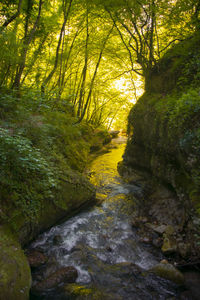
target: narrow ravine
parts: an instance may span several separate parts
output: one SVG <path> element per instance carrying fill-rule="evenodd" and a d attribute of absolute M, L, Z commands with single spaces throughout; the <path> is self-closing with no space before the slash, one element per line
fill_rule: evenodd
<path fill-rule="evenodd" d="M 33 285 L 61 267 L 66 266 L 74 266 L 78 271 L 78 277 L 75 284 L 67 284 L 64 289 L 62 286 L 55 290 L 48 291 L 30 299 L 127 299 L 169 299 L 176 296 L 176 286 L 171 282 L 160 278 L 146 271 L 163 259 L 162 254 L 151 246 L 140 242 L 140 238 L 131 225 L 134 209 L 134 194 L 143 193 L 138 186 L 127 184 L 121 179 L 117 171 L 117 163 L 121 160 L 126 142 L 124 138 L 120 138 L 113 142 L 113 146 L 109 153 L 104 154 L 96 158 L 91 165 L 90 170 L 90 181 L 97 186 L 97 197 L 103 200 L 101 204 L 70 219 L 64 223 L 53 228 L 40 236 L 37 240 L 33 242 L 30 248 L 35 248 L 41 251 L 49 258 L 47 264 L 38 270 L 33 271 Z M 70 286 L 77 287 L 87 288 L 88 291 L 95 290 L 95 295 L 88 298 L 84 298 L 80 296 L 72 296 Z"/>

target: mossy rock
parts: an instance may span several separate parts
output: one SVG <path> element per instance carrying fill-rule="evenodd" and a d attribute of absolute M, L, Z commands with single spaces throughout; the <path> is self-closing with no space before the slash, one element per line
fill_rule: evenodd
<path fill-rule="evenodd" d="M 81 175 L 73 171 L 68 171 L 65 176 L 60 179 L 60 188 L 54 192 L 54 199 L 43 199 L 41 207 L 36 217 L 36 220 L 31 219 L 29 216 L 25 216 L 21 211 L 15 214 L 13 210 L 12 216 L 9 221 L 9 225 L 13 232 L 15 232 L 18 239 L 24 245 L 34 239 L 39 233 L 43 232 L 63 219 L 68 218 L 78 212 L 83 208 L 93 204 L 95 204 L 95 190 L 88 180 L 87 180 Z"/>
<path fill-rule="evenodd" d="M 177 244 L 176 239 L 170 236 L 171 235 L 164 234 L 164 239 L 162 247 L 162 252 L 167 255 L 168 254 L 169 254 L 173 253 L 177 251 Z"/>
<path fill-rule="evenodd" d="M 64 288 L 66 292 L 66 295 L 68 295 L 72 296 L 76 299 L 88 299 L 101 300 L 103 296 L 103 293 L 99 291 L 99 290 L 94 287 L 89 287 L 76 284 L 69 284 L 64 287 Z"/>
<path fill-rule="evenodd" d="M 13 237 L 9 230 L 5 231 L 2 227 L 0 230 L 0 254 L 1 252 L 0 259 L 0 300 L 6 299 L 13 300 L 24 300 L 29 299 L 29 292 L 31 285 L 31 274 L 29 266 L 25 255 L 19 244 Z"/>
<path fill-rule="evenodd" d="M 122 298 L 120 296 L 109 293 L 109 294 L 102 291 L 97 287 L 92 285 L 93 286 L 87 286 L 76 284 L 67 284 L 64 288 L 66 295 L 66 297 L 70 297 L 70 299 L 89 300 L 100 300 L 104 299 L 111 300 L 115 299 L 116 300 L 122 300 Z"/>
<path fill-rule="evenodd" d="M 184 283 L 184 277 L 182 273 L 172 265 L 167 263 L 168 264 L 160 263 L 156 265 L 155 265 L 150 271 L 157 275 L 158 276 L 169 280 L 179 285 L 183 285 Z"/>

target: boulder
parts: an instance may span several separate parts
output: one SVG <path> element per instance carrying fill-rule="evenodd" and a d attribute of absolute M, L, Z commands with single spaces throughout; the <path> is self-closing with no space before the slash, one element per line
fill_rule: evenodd
<path fill-rule="evenodd" d="M 166 231 L 167 225 L 162 225 L 164 224 L 160 225 L 157 225 L 149 223 L 145 223 L 147 224 L 145 226 L 150 229 L 154 231 L 159 234 L 162 234 Z"/>
<path fill-rule="evenodd" d="M 65 296 L 66 294 L 66 299 L 71 299 L 71 297 L 76 299 L 87 300 L 91 299 L 100 300 L 104 299 L 111 300 L 115 299 L 116 300 L 122 300 L 122 298 L 118 295 L 110 293 L 109 294 L 107 293 L 103 290 L 93 285 L 91 286 L 87 286 L 75 284 L 69 284 L 65 286 L 64 285 Z"/>
<path fill-rule="evenodd" d="M 76 269 L 72 266 L 67 266 L 69 267 L 64 267 L 51 274 L 51 275 L 42 281 L 36 284 L 32 289 L 32 293 L 38 295 L 36 294 L 40 293 L 50 290 L 48 289 L 53 289 L 58 287 L 58 285 L 66 283 L 74 283 L 76 280 L 78 276 L 78 273 Z"/>
<path fill-rule="evenodd" d="M 184 277 L 182 273 L 172 265 L 168 263 L 160 263 L 156 265 L 151 269 L 149 270 L 158 276 L 169 280 L 174 282 L 175 283 L 179 285 L 183 285 L 184 283 Z"/>
<path fill-rule="evenodd" d="M 32 249 L 28 251 L 27 256 L 28 261 L 31 268 L 35 268 L 39 267 L 47 262 L 47 257 L 41 252 L 37 250 L 33 249 Z"/>
<path fill-rule="evenodd" d="M 151 237 L 147 236 L 142 237 L 140 238 L 140 242 L 145 243 L 143 244 L 148 244 L 152 243 L 152 241 Z"/>
<path fill-rule="evenodd" d="M 5 230 L 5 231 L 0 228 L 0 299 L 2 300 L 6 299 L 13 300 L 29 300 L 29 291 L 31 284 L 31 275 L 30 268 L 23 250 L 21 249 L 20 245 L 14 238 L 9 231 Z"/>
<path fill-rule="evenodd" d="M 178 243 L 178 251 L 182 258 L 186 258 L 190 255 L 191 251 L 191 245 L 189 243 L 185 243 L 182 242 Z"/>
<path fill-rule="evenodd" d="M 177 244 L 176 239 L 170 236 L 164 235 L 164 238 L 162 247 L 162 251 L 165 255 L 169 255 L 176 252 L 177 250 Z"/>

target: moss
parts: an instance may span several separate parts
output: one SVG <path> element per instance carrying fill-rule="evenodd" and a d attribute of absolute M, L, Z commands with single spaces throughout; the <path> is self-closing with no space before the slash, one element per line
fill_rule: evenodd
<path fill-rule="evenodd" d="M 157 275 L 164 278 L 172 281 L 176 283 L 176 284 L 183 285 L 184 283 L 184 277 L 182 273 L 170 264 L 166 264 L 160 263 L 152 268 L 151 271 Z"/>
<path fill-rule="evenodd" d="M 85 286 L 77 284 L 69 284 L 64 287 L 65 293 L 66 291 L 66 296 L 68 296 L 72 297 L 76 299 L 89 300 L 89 299 L 94 300 L 111 299 L 115 299 L 111 297 L 113 296 L 111 295 L 109 295 L 98 289 L 97 287 L 93 286 Z"/>
<path fill-rule="evenodd" d="M 70 292 L 72 294 L 78 296 L 85 296 L 92 295 L 94 291 L 93 290 L 93 289 L 85 287 L 86 286 L 83 286 L 75 284 L 70 284 L 72 285 L 69 285 L 64 289 Z"/>
<path fill-rule="evenodd" d="M 146 83 L 145 88 L 147 92 L 152 93 L 158 92 L 163 94 L 167 94 L 174 90 L 184 90 L 190 86 L 199 86 L 200 67 L 199 69 L 200 51 L 199 47 L 200 35 L 198 31 L 193 36 L 182 42 L 175 44 L 172 48 L 168 50 L 151 72 L 146 76 Z"/>
<path fill-rule="evenodd" d="M 31 274 L 29 265 L 22 249 L 20 245 L 13 237 L 8 228 L 0 228 L 0 250 L 1 254 L 0 259 L 0 298 L 3 299 L 15 300 L 16 299 L 22 300 L 29 299 L 29 291 L 31 284 Z"/>
<path fill-rule="evenodd" d="M 189 208 L 194 207 L 199 213 L 200 199 L 200 191 L 199 187 L 200 177 L 200 155 L 199 151 L 200 143 L 200 121 L 199 117 L 200 109 L 199 81 L 200 75 L 200 49 L 199 45 L 200 37 L 199 32 L 185 42 L 178 43 L 167 52 L 147 79 L 146 86 L 146 90 L 144 94 L 133 107 L 129 115 L 129 125 L 128 123 L 130 137 L 125 151 L 124 160 L 125 164 L 141 170 L 147 170 L 161 182 L 172 188 L 176 192 L 179 203 L 189 214 Z"/>

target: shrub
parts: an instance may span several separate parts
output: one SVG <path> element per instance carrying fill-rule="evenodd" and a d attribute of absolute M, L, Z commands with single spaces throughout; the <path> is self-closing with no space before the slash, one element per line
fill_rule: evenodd
<path fill-rule="evenodd" d="M 16 134 L 12 134 L 11 130 L 0 128 L 0 162 L 1 166 L 0 177 L 1 191 L 0 193 L 2 202 L 10 201 L 16 206 L 21 208 L 26 214 L 35 215 L 40 207 L 40 200 L 44 197 L 51 198 L 53 195 L 51 190 L 57 186 L 57 181 L 52 169 L 46 160 L 42 156 L 39 150 L 33 147 L 28 139 Z"/>

